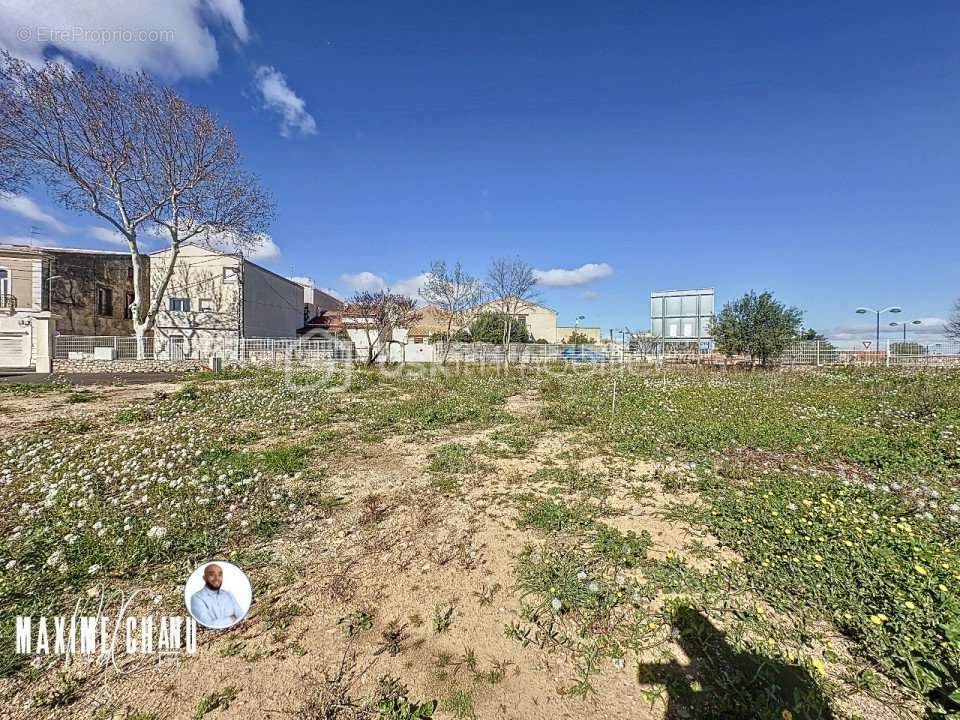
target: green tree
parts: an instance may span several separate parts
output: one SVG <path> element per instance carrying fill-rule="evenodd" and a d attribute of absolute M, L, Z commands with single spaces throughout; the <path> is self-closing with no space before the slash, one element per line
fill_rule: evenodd
<path fill-rule="evenodd" d="M 725 305 L 712 324 L 711 331 L 718 350 L 727 355 L 746 354 L 763 366 L 767 365 L 771 359 L 778 357 L 788 345 L 797 337 L 802 320 L 802 312 L 795 307 L 788 307 L 776 300 L 769 291 L 758 294 L 751 290 L 740 298 Z"/>
<path fill-rule="evenodd" d="M 526 343 L 531 342 L 531 337 L 524 320 L 517 318 L 509 319 L 504 313 L 482 312 L 475 317 L 470 326 L 470 334 L 473 341 L 478 342 L 502 344 L 506 336 L 507 328 L 509 324 L 509 343 Z"/>
<path fill-rule="evenodd" d="M 593 338 L 575 329 L 570 335 L 562 340 L 563 344 L 580 345 L 592 344 L 595 342 Z"/>
<path fill-rule="evenodd" d="M 822 334 L 811 328 L 806 328 L 797 336 L 797 340 L 805 342 L 819 342 L 821 350 L 827 350 L 834 349 L 835 346 Z"/>
<path fill-rule="evenodd" d="M 826 337 L 812 328 L 806 328 L 801 331 L 797 337 L 798 340 L 803 341 L 827 341 Z"/>
<path fill-rule="evenodd" d="M 912 341 L 899 341 L 891 344 L 890 349 L 891 354 L 898 355 L 905 355 L 918 356 L 927 354 L 927 348 L 919 343 Z"/>

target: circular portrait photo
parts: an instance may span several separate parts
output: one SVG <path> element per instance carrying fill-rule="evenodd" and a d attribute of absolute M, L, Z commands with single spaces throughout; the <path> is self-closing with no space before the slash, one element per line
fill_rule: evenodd
<path fill-rule="evenodd" d="M 216 560 L 204 563 L 197 567 L 192 573 L 185 584 L 184 593 L 185 604 L 191 616 L 203 627 L 214 629 L 228 628 L 240 622 L 248 612 L 252 601 L 252 586 L 246 574 L 238 567 L 228 562 Z"/>

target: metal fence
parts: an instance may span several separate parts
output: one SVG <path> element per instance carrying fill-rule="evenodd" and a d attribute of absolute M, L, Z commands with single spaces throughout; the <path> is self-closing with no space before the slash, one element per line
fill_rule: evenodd
<path fill-rule="evenodd" d="M 54 358 L 62 360 L 76 360 L 93 359 L 98 356 L 107 360 L 112 353 L 113 359 L 136 359 L 138 355 L 137 350 L 137 339 L 133 337 L 109 336 L 87 336 L 57 335 L 54 341 Z M 144 338 L 145 346 L 145 358 L 150 359 L 154 358 L 154 339 L 151 335 Z M 103 351 L 108 351 L 105 355 Z"/>
<path fill-rule="evenodd" d="M 943 341 L 930 343 L 921 343 L 910 341 L 889 341 L 882 343 L 880 348 L 866 347 L 840 347 L 836 344 L 828 341 L 797 342 L 788 349 L 779 360 L 786 365 L 810 365 L 815 366 L 838 365 L 867 365 L 933 367 L 960 367 L 960 342 Z"/>
<path fill-rule="evenodd" d="M 237 338 L 210 336 L 196 338 L 151 336 L 144 338 L 144 352 L 141 359 L 177 361 L 184 360 L 209 360 L 216 357 L 230 363 L 279 365 L 290 361 L 307 364 L 353 359 L 353 344 L 327 339 L 272 338 Z M 138 358 L 136 337 L 111 336 L 78 336 L 60 335 L 55 338 L 54 358 L 61 360 L 132 360 Z"/>
<path fill-rule="evenodd" d="M 448 358 L 448 362 L 459 362 L 484 364 L 513 363 L 543 364 L 552 362 L 608 364 L 685 363 L 696 363 L 720 360 L 719 356 L 702 348 L 696 343 L 665 343 L 644 345 L 632 344 L 602 343 L 579 345 L 537 343 L 504 345 L 480 343 L 453 343 Z"/>
<path fill-rule="evenodd" d="M 532 343 L 503 345 L 479 343 L 454 343 L 447 358 L 449 363 L 491 364 L 544 364 L 554 362 L 581 364 L 721 364 L 729 361 L 723 356 L 694 344 L 653 343 L 648 345 L 609 343 L 578 345 Z M 201 337 L 197 338 L 149 336 L 145 339 L 143 359 L 205 361 L 218 356 L 225 363 L 278 365 L 289 362 L 304 364 L 364 361 L 365 351 L 358 355 L 351 342 L 333 339 Z M 811 341 L 792 344 L 778 360 L 780 364 L 790 366 L 869 365 L 920 367 L 960 367 L 960 342 L 925 343 L 894 341 L 885 342 L 881 348 L 845 347 L 826 341 Z M 133 337 L 60 335 L 55 338 L 54 358 L 61 360 L 113 359 L 129 360 L 137 358 L 137 339 Z M 427 361 L 440 362 L 442 354 L 437 346 L 435 352 L 421 356 Z"/>

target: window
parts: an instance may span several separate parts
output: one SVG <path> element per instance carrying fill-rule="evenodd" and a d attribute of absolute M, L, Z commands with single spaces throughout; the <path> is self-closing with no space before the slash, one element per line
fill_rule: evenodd
<path fill-rule="evenodd" d="M 170 297 L 169 306 L 170 311 L 181 312 L 190 312 L 190 299 L 186 298 Z"/>
<path fill-rule="evenodd" d="M 4 268 L 0 268 L 0 305 L 5 304 L 10 291 L 10 276 L 8 270 Z"/>
<path fill-rule="evenodd" d="M 214 302 L 212 299 L 204 298 L 199 299 L 199 312 L 213 312 L 215 308 L 214 306 Z"/>
<path fill-rule="evenodd" d="M 104 286 L 97 286 L 97 300 L 96 304 L 97 310 L 97 314 L 101 316 L 113 316 L 113 309 L 112 305 L 113 297 L 112 289 Z"/>
<path fill-rule="evenodd" d="M 236 267 L 224 267 L 222 270 L 222 278 L 224 284 L 236 284 L 238 279 L 239 269 Z"/>
<path fill-rule="evenodd" d="M 124 319 L 132 319 L 133 317 L 132 305 L 135 299 L 135 296 L 133 292 L 125 292 Z"/>
<path fill-rule="evenodd" d="M 651 298 L 651 318 L 663 317 L 663 298 L 659 297 Z"/>

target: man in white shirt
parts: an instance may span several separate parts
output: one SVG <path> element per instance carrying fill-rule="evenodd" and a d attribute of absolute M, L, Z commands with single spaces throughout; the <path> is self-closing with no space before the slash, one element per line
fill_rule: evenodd
<path fill-rule="evenodd" d="M 232 594 L 221 587 L 223 578 L 222 568 L 217 563 L 211 563 L 205 567 L 203 575 L 205 586 L 191 596 L 190 607 L 192 616 L 202 625 L 209 628 L 227 628 L 239 621 L 243 617 L 243 612 Z"/>

